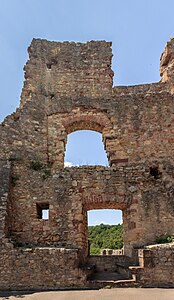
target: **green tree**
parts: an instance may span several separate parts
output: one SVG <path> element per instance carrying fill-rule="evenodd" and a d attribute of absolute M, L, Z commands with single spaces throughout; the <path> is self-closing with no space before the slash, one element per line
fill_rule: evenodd
<path fill-rule="evenodd" d="M 101 224 L 99 225 L 93 226 L 89 226 L 88 229 L 88 238 L 90 242 L 90 254 L 92 255 L 96 255 L 100 254 L 101 250 L 106 248 L 111 249 L 121 249 L 123 246 L 123 228 L 121 224 L 115 225 L 109 225 Z"/>

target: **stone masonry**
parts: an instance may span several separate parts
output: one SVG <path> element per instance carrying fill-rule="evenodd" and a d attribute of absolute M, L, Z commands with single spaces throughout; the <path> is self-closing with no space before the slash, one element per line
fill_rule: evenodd
<path fill-rule="evenodd" d="M 35 38 L 28 49 L 29 59 L 25 66 L 25 79 L 21 96 L 20 107 L 0 124 L 0 289 L 45 289 L 83 287 L 89 286 L 87 264 L 91 260 L 95 263 L 95 258 L 88 258 L 87 210 L 109 208 L 122 210 L 123 215 L 124 247 L 124 258 L 96 258 L 96 263 L 109 264 L 110 260 L 125 262 L 125 268 L 133 264 L 129 269 L 140 284 L 155 285 L 174 284 L 174 245 L 147 249 L 149 245 L 154 244 L 160 236 L 174 234 L 174 165 L 173 161 L 174 147 L 174 39 L 168 42 L 161 59 L 160 73 L 162 77 L 160 82 L 145 85 L 113 87 L 113 72 L 111 68 L 111 43 L 103 41 L 92 41 L 84 44 L 71 42 L 52 42 Z M 64 158 L 68 134 L 74 131 L 88 129 L 101 132 L 110 167 L 91 166 L 64 168 Z M 49 219 L 45 220 L 41 216 L 44 209 L 49 210 Z"/>

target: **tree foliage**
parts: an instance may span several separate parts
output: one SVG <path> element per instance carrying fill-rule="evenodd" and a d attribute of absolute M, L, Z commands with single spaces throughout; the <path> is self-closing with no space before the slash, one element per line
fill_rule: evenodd
<path fill-rule="evenodd" d="M 121 249 L 123 246 L 123 228 L 121 224 L 115 225 L 109 225 L 101 224 L 99 225 L 93 226 L 89 226 L 88 229 L 88 239 L 90 243 L 90 254 L 92 255 L 96 255 L 100 254 L 101 249 Z"/>
<path fill-rule="evenodd" d="M 157 237 L 156 243 L 157 241 L 157 244 L 169 243 L 174 242 L 174 235 L 166 235 L 162 236 L 161 235 L 158 239 Z"/>

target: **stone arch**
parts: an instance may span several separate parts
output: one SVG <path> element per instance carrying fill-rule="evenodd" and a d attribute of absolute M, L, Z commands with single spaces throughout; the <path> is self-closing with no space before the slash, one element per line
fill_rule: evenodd
<path fill-rule="evenodd" d="M 112 146 L 110 148 L 113 125 L 108 117 L 104 112 L 93 109 L 89 110 L 76 108 L 70 112 L 66 113 L 59 113 L 48 116 L 48 153 L 49 161 L 55 165 L 53 166 L 64 167 L 64 154 L 66 149 L 67 135 L 77 130 L 93 130 L 102 133 L 102 137 L 105 149 L 109 160 L 110 156 L 110 151 L 112 151 Z"/>
<path fill-rule="evenodd" d="M 108 193 L 100 193 L 93 191 L 88 190 L 88 192 L 86 193 L 82 193 L 82 202 L 84 207 L 87 212 L 87 210 L 100 209 L 112 209 L 125 210 L 129 207 L 131 202 L 129 197 L 126 198 L 126 196 L 123 192 L 123 195 L 120 196 L 116 194 Z"/>
<path fill-rule="evenodd" d="M 55 113 L 48 116 L 48 160 L 56 167 L 64 167 L 64 156 L 66 148 L 67 139 L 67 135 L 77 130 L 93 130 L 102 133 L 102 138 L 104 145 L 105 150 L 107 154 L 109 165 L 111 166 L 128 162 L 128 157 L 126 151 L 123 146 L 118 139 L 114 125 L 117 127 L 117 124 L 113 123 L 112 118 L 108 117 L 107 112 L 95 109 L 89 109 L 76 107 L 70 111 L 65 113 Z"/>
<path fill-rule="evenodd" d="M 98 132 L 103 133 L 104 128 L 109 127 L 110 129 L 112 128 L 111 124 L 109 124 L 108 119 L 107 117 L 103 118 L 104 117 L 103 114 L 99 113 L 95 114 L 82 113 L 79 117 L 79 115 L 75 116 L 72 118 L 65 118 L 63 121 L 63 126 L 65 127 L 67 134 L 71 133 L 77 130 L 93 130 Z"/>

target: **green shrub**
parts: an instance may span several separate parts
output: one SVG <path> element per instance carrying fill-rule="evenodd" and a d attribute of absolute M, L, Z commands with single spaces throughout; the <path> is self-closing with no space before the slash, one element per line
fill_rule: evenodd
<path fill-rule="evenodd" d="M 20 177 L 17 175 L 12 175 L 11 180 L 13 186 L 15 186 L 17 181 L 18 181 Z"/>
<path fill-rule="evenodd" d="M 100 248 L 93 246 L 91 246 L 90 249 L 90 255 L 100 255 Z"/>
<path fill-rule="evenodd" d="M 10 156 L 9 159 L 10 162 L 20 161 L 22 159 L 20 157 L 16 156 Z"/>
<path fill-rule="evenodd" d="M 44 180 L 51 176 L 51 170 L 48 168 L 44 168 L 44 175 L 43 173 L 42 177 Z"/>
<path fill-rule="evenodd" d="M 41 171 L 43 172 L 42 176 L 43 180 L 44 180 L 51 176 L 51 168 L 52 164 L 48 163 L 48 164 L 41 163 L 40 161 L 36 160 L 35 161 L 31 161 L 30 164 L 30 168 L 36 171 Z"/>
<path fill-rule="evenodd" d="M 156 244 L 161 244 L 174 242 L 174 235 L 166 235 L 162 236 L 159 236 L 161 237 L 157 238 L 156 242 L 158 243 Z"/>
<path fill-rule="evenodd" d="M 38 170 L 42 170 L 44 165 L 42 165 L 44 164 L 39 161 L 31 161 L 30 164 L 30 168 L 36 171 Z"/>

